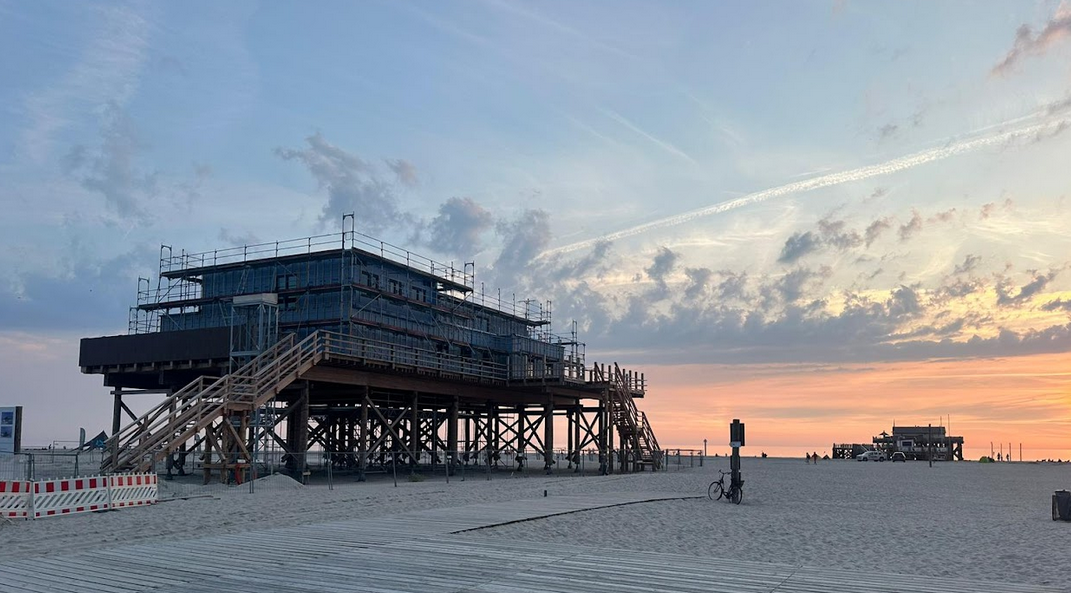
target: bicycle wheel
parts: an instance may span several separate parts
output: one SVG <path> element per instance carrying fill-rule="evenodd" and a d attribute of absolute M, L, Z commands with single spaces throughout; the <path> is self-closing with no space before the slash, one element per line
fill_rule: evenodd
<path fill-rule="evenodd" d="M 732 503 L 739 505 L 742 500 L 742 488 L 738 487 L 733 488 L 729 495 L 729 498 Z"/>
<path fill-rule="evenodd" d="M 708 497 L 712 500 L 720 500 L 724 496 L 724 492 L 722 484 L 720 481 L 715 481 L 710 484 L 708 488 Z"/>

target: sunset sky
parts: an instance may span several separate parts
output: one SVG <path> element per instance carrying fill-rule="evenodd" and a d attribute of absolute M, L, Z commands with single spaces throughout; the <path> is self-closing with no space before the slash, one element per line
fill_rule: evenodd
<path fill-rule="evenodd" d="M 1025 457 L 1071 458 L 1071 132 L 1071 4 L 1056 2 L 538 2 L 328 2 L 316 6 L 277 2 L 91 3 L 0 1 L 0 268 L 0 405 L 25 405 L 27 445 L 76 438 L 79 425 L 94 433 L 110 425 L 110 397 L 97 376 L 81 376 L 76 365 L 79 337 L 124 333 L 139 276 L 155 275 L 160 243 L 194 251 L 340 231 L 342 213 L 355 212 L 358 230 L 446 261 L 476 261 L 478 280 L 507 294 L 551 300 L 558 332 L 577 319 L 590 361 L 621 363 L 646 372 L 651 388 L 643 403 L 664 446 L 701 448 L 704 437 L 723 446 L 732 417 L 748 422 L 748 453 L 798 455 L 839 442 L 864 442 L 895 424 L 950 424 L 974 459 L 1001 443 L 1022 444 Z"/>

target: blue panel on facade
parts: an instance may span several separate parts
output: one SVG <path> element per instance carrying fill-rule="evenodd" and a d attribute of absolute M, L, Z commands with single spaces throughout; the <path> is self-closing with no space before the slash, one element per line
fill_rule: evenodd
<path fill-rule="evenodd" d="M 317 330 L 334 331 L 389 346 L 392 363 L 405 365 L 457 365 L 497 363 L 523 365 L 527 370 L 516 371 L 529 377 L 535 368 L 541 377 L 546 376 L 542 369 L 558 368 L 567 355 L 562 344 L 551 342 L 549 334 L 534 331 L 543 322 L 474 303 L 465 292 L 467 287 L 359 250 L 338 250 L 293 256 L 252 260 L 166 272 L 162 276 L 171 285 L 155 302 L 139 303 L 138 309 L 159 317 L 155 328 L 162 332 L 230 327 L 232 298 L 239 295 L 269 293 L 277 294 L 280 332 L 303 336 Z"/>

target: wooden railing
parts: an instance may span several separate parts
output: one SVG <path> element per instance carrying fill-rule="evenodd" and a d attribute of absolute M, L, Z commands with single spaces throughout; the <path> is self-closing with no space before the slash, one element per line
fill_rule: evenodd
<path fill-rule="evenodd" d="M 289 377 L 310 354 L 310 346 L 316 343 L 315 333 L 295 346 L 293 335 L 288 335 L 236 371 L 220 378 L 200 377 L 169 397 L 112 436 L 105 444 L 111 453 L 102 465 L 104 471 L 114 471 L 148 464 L 190 438 L 221 416 L 226 408 L 239 406 L 253 408 L 264 403 L 279 391 L 282 380 Z"/>
<path fill-rule="evenodd" d="M 376 362 L 484 381 L 505 382 L 508 377 L 508 368 L 502 364 L 371 340 L 334 332 L 318 331 L 297 342 L 293 334 L 289 334 L 238 369 L 221 378 L 200 377 L 173 394 L 108 439 L 106 446 L 110 454 L 101 466 L 107 472 L 147 467 L 192 438 L 230 410 L 254 410 L 264 405 L 316 363 L 326 359 L 350 360 L 361 363 Z M 658 464 L 658 444 L 646 416 L 637 409 L 633 396 L 645 387 L 643 375 L 621 370 L 616 363 L 609 368 L 596 364 L 590 371 L 590 381 L 608 384 L 613 420 L 622 437 L 643 461 Z"/>
<path fill-rule="evenodd" d="M 231 374 L 216 379 L 201 377 L 167 398 L 109 439 L 106 445 L 111 454 L 102 465 L 105 472 L 150 464 L 191 438 L 230 409 L 256 409 L 267 403 L 302 373 L 325 357 L 412 367 L 481 380 L 504 381 L 507 374 L 506 366 L 498 363 L 470 359 L 325 331 L 311 333 L 298 343 L 291 333 Z"/>
<path fill-rule="evenodd" d="M 620 382 L 624 388 L 633 393 L 645 393 L 646 387 L 645 374 L 625 369 L 620 369 L 616 363 L 609 367 L 605 364 L 594 363 L 590 369 L 587 369 L 587 381 L 592 383 L 616 381 Z"/>
<path fill-rule="evenodd" d="M 392 366 L 459 376 L 480 381 L 506 382 L 509 377 L 507 365 L 489 360 L 482 360 L 441 352 L 331 332 L 321 330 L 319 333 L 323 342 L 323 351 L 328 357 L 349 359 L 387 364 Z"/>
<path fill-rule="evenodd" d="M 643 438 L 649 445 L 652 451 L 660 451 L 660 447 L 645 413 L 641 411 L 641 429 L 643 434 Z"/>
<path fill-rule="evenodd" d="M 661 456 L 659 446 L 646 415 L 637 408 L 633 395 L 637 386 L 643 384 L 643 375 L 622 371 L 615 362 L 611 367 L 596 365 L 593 369 L 593 380 L 608 383 L 612 418 L 621 437 L 623 445 L 627 444 L 633 456 L 633 461 L 639 463 L 649 463 L 657 470 L 661 465 Z"/>

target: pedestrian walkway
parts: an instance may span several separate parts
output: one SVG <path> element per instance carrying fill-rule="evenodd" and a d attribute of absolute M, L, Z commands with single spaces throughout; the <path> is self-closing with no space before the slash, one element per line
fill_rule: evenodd
<path fill-rule="evenodd" d="M 682 554 L 618 550 L 605 543 L 537 543 L 490 537 L 480 532 L 495 526 L 596 509 L 695 497 L 681 494 L 619 493 L 582 496 L 563 496 L 417 511 L 370 519 L 357 519 L 150 543 L 12 561 L 0 561 L 0 591 L 84 593 L 88 591 L 119 592 L 191 593 L 209 590 L 259 593 L 347 591 L 390 592 L 468 591 L 491 592 L 521 591 L 577 593 L 630 591 L 808 593 L 894 593 L 904 591 L 943 593 L 1055 593 L 1058 589 L 1019 584 L 995 583 L 707 558 Z"/>

